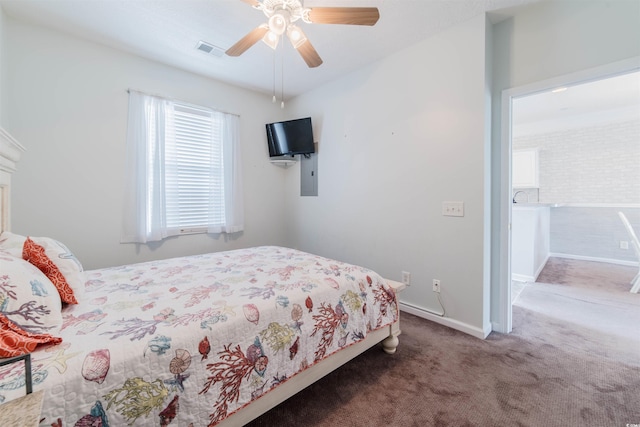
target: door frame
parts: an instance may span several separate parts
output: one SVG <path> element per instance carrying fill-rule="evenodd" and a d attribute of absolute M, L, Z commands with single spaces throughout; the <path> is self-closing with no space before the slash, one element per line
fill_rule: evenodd
<path fill-rule="evenodd" d="M 512 109 L 513 99 L 551 90 L 555 88 L 580 84 L 599 80 L 640 70 L 640 56 L 608 64 L 508 89 L 502 90 L 501 117 L 501 150 L 500 157 L 501 161 L 500 204 L 500 260 L 504 260 L 500 265 L 499 296 L 498 294 L 499 307 L 495 324 L 497 332 L 508 333 L 512 331 L 511 276 L 511 267 L 512 183 Z"/>

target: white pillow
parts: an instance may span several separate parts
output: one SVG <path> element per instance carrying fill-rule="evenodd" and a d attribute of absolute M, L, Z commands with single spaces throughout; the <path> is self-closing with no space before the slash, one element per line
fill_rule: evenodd
<path fill-rule="evenodd" d="M 30 237 L 33 242 L 41 246 L 45 249 L 45 255 L 54 263 L 61 273 L 72 290 L 76 300 L 80 301 L 84 293 L 84 277 L 83 268 L 80 262 L 70 250 L 62 243 L 54 239 L 46 237 Z M 6 231 L 0 233 L 0 248 L 18 258 L 23 258 L 23 247 L 27 237 Z"/>
<path fill-rule="evenodd" d="M 36 267 L 21 258 L 11 256 L 5 252 L 0 252 L 0 312 L 13 323 L 25 331 L 36 334 L 43 334 L 56 335 L 60 330 L 62 325 L 61 300 L 55 285 Z"/>

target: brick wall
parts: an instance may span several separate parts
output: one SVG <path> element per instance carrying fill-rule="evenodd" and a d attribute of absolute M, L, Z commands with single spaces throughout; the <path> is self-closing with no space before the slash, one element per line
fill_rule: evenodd
<path fill-rule="evenodd" d="M 539 188 L 537 192 L 537 201 L 541 203 L 579 203 L 636 204 L 640 203 L 640 117 L 638 120 L 613 123 L 514 138 L 512 144 L 513 150 L 532 148 L 539 148 Z M 536 201 L 536 197 L 532 194 L 531 201 Z"/>
<path fill-rule="evenodd" d="M 627 205 L 640 205 L 640 118 L 637 120 L 611 123 L 533 135 L 521 136 L 513 139 L 513 149 L 537 148 L 539 152 L 539 189 L 528 189 L 529 201 L 543 203 L 600 205 L 591 207 L 569 206 L 551 208 L 550 223 L 550 253 L 597 259 L 633 262 L 638 261 L 631 244 L 627 250 L 620 249 L 620 241 L 629 241 L 630 239 L 616 212 L 624 211 L 638 235 L 640 231 L 640 208 Z M 519 195 L 517 201 L 525 201 Z M 614 207 L 622 204 L 628 207 Z"/>

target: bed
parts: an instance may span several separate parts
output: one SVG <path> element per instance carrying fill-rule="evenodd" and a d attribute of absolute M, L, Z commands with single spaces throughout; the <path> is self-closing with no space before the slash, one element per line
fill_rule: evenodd
<path fill-rule="evenodd" d="M 0 135 L 0 223 L 3 231 L 0 235 L 0 299 L 3 316 L 19 326 L 31 356 L 33 391 L 44 390 L 41 426 L 119 426 L 123 425 L 242 426 L 376 344 L 392 355 L 398 346 L 399 314 L 396 294 L 403 285 L 386 279 L 368 269 L 288 248 L 268 246 L 213 253 L 86 271 L 82 271 L 80 262 L 62 243 L 47 237 L 22 236 L 11 233 L 8 207 L 11 175 L 22 148 L 5 133 Z M 0 370 L 0 401 L 8 401 L 24 394 L 25 372 L 22 364 L 13 364 Z M 37 302 L 27 307 L 34 312 L 26 317 L 18 288 Z M 55 264 L 62 279 L 48 275 Z"/>

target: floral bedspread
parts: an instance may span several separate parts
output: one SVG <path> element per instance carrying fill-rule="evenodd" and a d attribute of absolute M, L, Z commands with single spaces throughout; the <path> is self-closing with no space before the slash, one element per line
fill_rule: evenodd
<path fill-rule="evenodd" d="M 62 344 L 39 347 L 32 355 L 34 390 L 45 390 L 41 426 L 105 426 L 150 425 L 211 426 L 311 365 L 346 346 L 364 338 L 368 332 L 388 325 L 397 319 L 398 311 L 395 294 L 379 275 L 368 269 L 281 247 L 259 247 L 248 249 L 177 258 L 86 272 L 86 292 L 81 303 L 63 308 Z M 0 376 L 0 401 L 24 393 L 24 373 L 20 363 Z"/>

